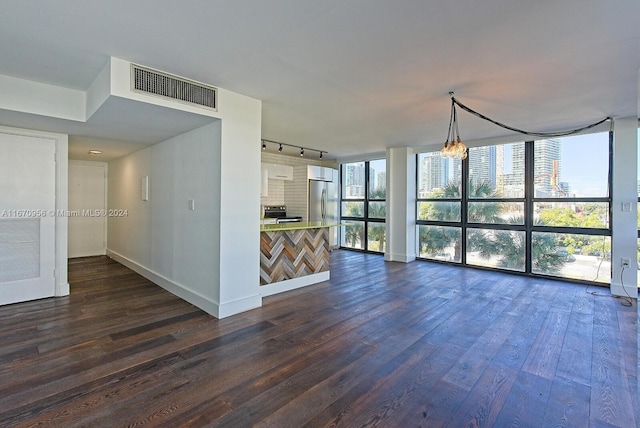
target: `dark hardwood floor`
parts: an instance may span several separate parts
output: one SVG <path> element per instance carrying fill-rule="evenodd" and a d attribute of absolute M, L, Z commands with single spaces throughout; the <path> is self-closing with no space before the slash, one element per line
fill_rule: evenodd
<path fill-rule="evenodd" d="M 620 300 L 608 295 L 608 289 L 421 262 L 406 264 L 384 262 L 381 256 L 336 250 L 331 256 L 331 281 L 270 297 L 261 308 L 218 321 L 106 257 L 75 259 L 69 262 L 71 296 L 0 307 L 0 426 L 87 426 L 96 427 L 145 426 L 307 427 L 325 426 L 458 427 L 553 427 L 560 426 L 635 427 L 637 421 L 637 306 L 623 307 Z"/>

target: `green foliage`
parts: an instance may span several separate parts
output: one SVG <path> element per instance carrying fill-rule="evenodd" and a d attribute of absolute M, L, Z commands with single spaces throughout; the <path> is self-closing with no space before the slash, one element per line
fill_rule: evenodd
<path fill-rule="evenodd" d="M 369 205 L 369 209 L 368 214 L 369 218 L 377 218 L 382 219 L 386 218 L 386 202 L 370 202 Z"/>
<path fill-rule="evenodd" d="M 567 208 L 545 208 L 540 214 L 540 219 L 544 224 L 552 226 L 580 227 L 595 228 L 605 228 L 608 215 L 607 210 L 603 206 L 591 203 L 584 206 L 582 212 Z"/>
<path fill-rule="evenodd" d="M 611 252 L 611 245 L 609 240 L 607 240 L 603 237 L 592 237 L 589 243 L 582 248 L 582 254 L 588 255 L 592 255 L 600 257 L 604 257 L 609 260 Z"/>
<path fill-rule="evenodd" d="M 374 190 L 369 192 L 369 199 L 386 199 L 386 188 L 385 186 L 382 186 L 378 187 Z"/>
<path fill-rule="evenodd" d="M 372 251 L 377 251 L 384 252 L 386 233 L 386 228 L 384 224 L 369 223 L 368 238 L 368 249 Z"/>
<path fill-rule="evenodd" d="M 578 227 L 580 224 L 580 220 L 576 218 L 575 213 L 573 210 L 566 208 L 551 208 L 543 210 L 540 214 L 540 221 L 547 225 L 552 226 L 557 226 Z"/>
<path fill-rule="evenodd" d="M 362 248 L 364 240 L 364 227 L 363 223 L 359 222 L 355 222 L 350 225 L 345 227 L 345 242 L 348 247 L 355 248 Z"/>
<path fill-rule="evenodd" d="M 443 252 L 444 249 L 452 245 L 454 246 L 455 251 L 454 260 L 459 260 L 461 248 L 460 239 L 460 229 L 456 228 L 448 228 L 444 227 L 423 225 L 419 227 L 420 255 L 425 254 L 431 257 L 435 257 L 439 253 Z"/>
<path fill-rule="evenodd" d="M 351 217 L 363 217 L 364 213 L 363 212 L 363 203 L 361 202 L 346 202 L 345 207 L 345 212 L 342 216 Z"/>

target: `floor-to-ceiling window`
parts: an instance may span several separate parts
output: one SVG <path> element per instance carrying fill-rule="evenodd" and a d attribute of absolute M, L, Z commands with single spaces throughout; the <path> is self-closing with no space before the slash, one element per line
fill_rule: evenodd
<path fill-rule="evenodd" d="M 385 252 L 386 238 L 386 159 L 375 160 L 342 164 L 341 169 L 342 180 L 341 201 L 341 219 L 349 225 L 344 227 L 341 237 L 341 247 L 381 253 Z"/>
<path fill-rule="evenodd" d="M 439 152 L 419 154 L 417 158 L 417 204 L 418 254 L 420 258 L 454 262 L 468 265 L 592 282 L 609 282 L 611 273 L 610 184 L 610 156 L 611 144 L 609 132 L 587 135 L 485 146 L 470 148 L 467 161 L 441 157 Z"/>

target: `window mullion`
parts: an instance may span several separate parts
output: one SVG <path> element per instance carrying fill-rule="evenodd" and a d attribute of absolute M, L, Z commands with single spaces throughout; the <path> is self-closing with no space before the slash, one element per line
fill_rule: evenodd
<path fill-rule="evenodd" d="M 525 219 L 525 274 L 532 274 L 532 238 L 534 205 L 533 200 L 535 195 L 534 170 L 534 141 L 527 141 L 525 144 L 525 209 L 524 215 Z"/>
<path fill-rule="evenodd" d="M 460 187 L 461 189 L 461 200 L 460 198 L 461 210 L 461 252 L 460 256 L 462 265 L 466 265 L 467 243 L 468 204 L 469 160 L 468 156 L 467 159 L 462 161 L 462 170 Z"/>

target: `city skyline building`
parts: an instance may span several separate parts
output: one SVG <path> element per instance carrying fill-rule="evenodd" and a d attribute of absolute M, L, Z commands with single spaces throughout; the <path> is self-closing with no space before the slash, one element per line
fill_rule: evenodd
<path fill-rule="evenodd" d="M 356 199 L 364 198 L 365 180 L 365 170 L 364 163 L 353 163 L 345 165 L 345 183 L 350 183 L 345 186 L 345 198 L 358 198 Z"/>
<path fill-rule="evenodd" d="M 475 182 L 488 182 L 496 191 L 499 197 L 512 198 L 524 198 L 525 168 L 525 142 L 520 142 L 499 145 L 470 148 L 468 160 L 470 178 Z M 562 181 L 561 142 L 557 139 L 542 139 L 534 142 L 534 184 L 536 197 L 556 197 L 569 196 L 571 191 L 570 183 Z M 461 182 L 461 168 L 454 168 L 454 159 L 441 157 L 439 152 L 423 153 L 421 157 L 418 197 L 427 198 L 433 189 L 445 187 L 449 182 Z"/>

